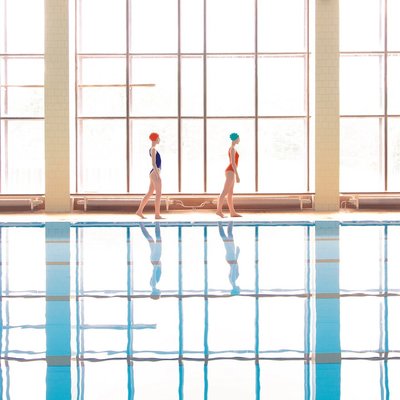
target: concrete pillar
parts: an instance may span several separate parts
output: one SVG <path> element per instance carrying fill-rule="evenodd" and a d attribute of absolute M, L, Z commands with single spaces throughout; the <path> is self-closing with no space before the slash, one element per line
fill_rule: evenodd
<path fill-rule="evenodd" d="M 45 181 L 45 199 L 47 212 L 70 212 L 70 183 L 69 112 L 69 13 L 68 0 L 45 0 Z"/>
<path fill-rule="evenodd" d="M 340 132 L 339 105 L 339 0 L 316 0 L 315 53 L 315 211 L 339 211 L 339 171 L 340 157 L 339 136 Z"/>

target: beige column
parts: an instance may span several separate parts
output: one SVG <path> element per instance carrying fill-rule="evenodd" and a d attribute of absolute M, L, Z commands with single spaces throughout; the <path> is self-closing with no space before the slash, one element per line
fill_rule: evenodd
<path fill-rule="evenodd" d="M 315 211 L 337 211 L 339 207 L 339 135 L 340 131 L 339 108 L 339 0 L 316 0 L 315 55 Z"/>
<path fill-rule="evenodd" d="M 45 0 L 45 166 L 45 177 L 46 181 L 45 192 L 46 212 L 70 212 L 70 185 L 69 124 L 69 34 L 68 25 L 69 19 L 68 0 Z"/>

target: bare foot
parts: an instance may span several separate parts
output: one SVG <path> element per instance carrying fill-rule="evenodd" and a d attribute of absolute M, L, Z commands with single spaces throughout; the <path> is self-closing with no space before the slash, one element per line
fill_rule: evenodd
<path fill-rule="evenodd" d="M 231 216 L 232 217 L 241 217 L 243 216 L 239 214 L 235 212 L 236 213 L 232 213 Z"/>
<path fill-rule="evenodd" d="M 144 219 L 145 219 L 147 218 L 143 215 L 144 214 L 137 211 L 135 214 L 141 218 Z"/>
<path fill-rule="evenodd" d="M 155 219 L 164 219 L 166 218 L 160 215 L 155 215 Z"/>
<path fill-rule="evenodd" d="M 216 215 L 220 216 L 221 218 L 225 218 L 225 215 L 221 212 L 216 212 Z"/>

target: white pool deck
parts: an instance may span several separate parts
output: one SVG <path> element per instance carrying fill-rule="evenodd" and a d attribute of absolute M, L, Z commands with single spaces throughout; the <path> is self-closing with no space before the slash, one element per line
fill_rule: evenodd
<path fill-rule="evenodd" d="M 241 218 L 231 218 L 228 213 L 226 218 L 222 219 L 214 213 L 210 211 L 200 211 L 190 212 L 186 211 L 178 212 L 163 212 L 163 222 L 192 222 L 239 221 L 245 222 L 286 221 L 310 221 L 323 220 L 346 221 L 400 221 L 400 211 L 362 211 L 344 210 L 337 212 L 315 212 L 311 211 L 287 212 L 267 212 L 251 213 L 243 212 Z M 147 213 L 145 221 L 141 219 L 133 213 L 123 212 L 84 212 L 62 213 L 29 212 L 21 213 L 6 213 L 4 212 L 0 214 L 0 223 L 19 222 L 38 222 L 57 221 L 80 222 L 90 221 L 103 222 L 136 222 L 143 221 L 150 222 L 155 221 L 153 214 Z"/>

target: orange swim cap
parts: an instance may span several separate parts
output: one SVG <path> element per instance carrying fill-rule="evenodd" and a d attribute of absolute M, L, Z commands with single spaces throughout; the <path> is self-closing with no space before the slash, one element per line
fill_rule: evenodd
<path fill-rule="evenodd" d="M 157 140 L 159 136 L 158 133 L 153 132 L 153 134 L 152 132 L 149 136 L 149 138 L 151 141 L 155 141 Z"/>

